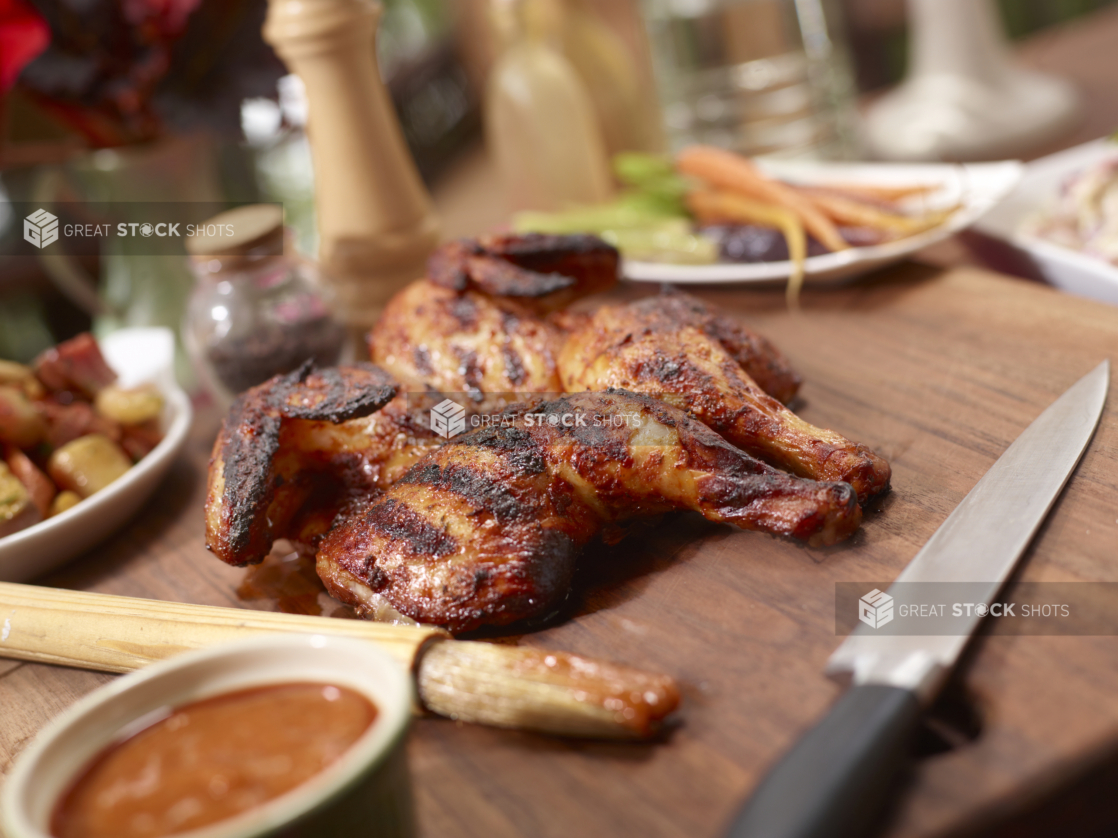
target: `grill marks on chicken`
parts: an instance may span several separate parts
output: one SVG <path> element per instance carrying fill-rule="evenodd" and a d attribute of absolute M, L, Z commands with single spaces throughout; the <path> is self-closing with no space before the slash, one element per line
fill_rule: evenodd
<path fill-rule="evenodd" d="M 668 343 L 681 328 L 690 328 L 698 331 L 719 344 L 763 391 L 784 404 L 788 404 L 798 393 L 802 380 L 785 356 L 767 339 L 745 328 L 735 320 L 716 314 L 701 300 L 672 288 L 658 295 L 635 302 L 628 306 L 631 316 L 643 323 L 643 328 Z M 592 321 L 583 321 L 582 328 L 592 325 Z"/>
<path fill-rule="evenodd" d="M 369 338 L 370 357 L 409 388 L 446 393 L 463 393 L 480 406 L 500 405 L 500 394 L 555 393 L 562 391 L 555 358 L 563 339 L 562 330 L 540 317 L 584 295 L 607 289 L 617 281 L 619 252 L 594 236 L 550 236 L 533 234 L 524 236 L 501 235 L 446 243 L 429 259 L 429 278 L 412 283 L 390 301 Z"/>
<path fill-rule="evenodd" d="M 463 631 L 549 614 L 567 594 L 576 561 L 589 539 L 613 537 L 636 519 L 675 510 L 696 510 L 709 519 L 826 546 L 848 537 L 862 520 L 858 501 L 888 487 L 889 465 L 865 447 L 800 420 L 783 406 L 795 396 L 801 381 L 775 346 L 686 294 L 672 293 L 587 314 L 558 309 L 579 296 L 611 286 L 617 277 L 618 253 L 594 237 L 496 236 L 445 245 L 432 256 L 428 278 L 411 284 L 390 302 L 369 341 L 372 364 L 280 376 L 238 398 L 215 444 L 206 504 L 207 546 L 230 565 L 261 561 L 276 538 L 289 538 L 317 554 L 317 570 L 331 593 L 375 619 L 414 620 Z M 468 394 L 467 410 L 499 411 L 510 394 L 540 394 L 505 409 L 501 424 L 456 437 L 445 444 L 430 431 L 427 409 L 448 394 Z M 540 416 L 581 417 L 572 424 L 541 423 Z M 550 402 L 542 394 L 569 392 Z M 801 475 L 779 470 L 749 454 Z"/>
<path fill-rule="evenodd" d="M 584 540 L 581 534 L 590 529 L 585 509 L 575 504 L 571 488 L 551 481 L 548 471 L 526 468 L 489 446 L 468 447 L 451 443 L 438 458 L 427 458 L 384 496 L 346 511 L 321 545 L 317 557 L 318 572 L 332 595 L 380 619 L 402 615 L 415 620 L 464 630 L 486 624 L 505 625 L 563 598 L 569 587 L 573 566 Z"/>
<path fill-rule="evenodd" d="M 624 388 L 644 393 L 682 408 L 749 453 L 806 478 L 851 483 L 862 501 L 887 489 L 891 473 L 888 463 L 868 448 L 829 430 L 815 427 L 788 410 L 780 401 L 791 399 L 800 383 L 784 358 L 768 342 L 710 311 L 701 301 L 675 291 L 632 304 L 604 306 L 571 333 L 558 357 L 563 389 L 570 392 Z"/>
<path fill-rule="evenodd" d="M 372 360 L 412 389 L 468 394 L 475 402 L 484 402 L 486 395 L 560 391 L 556 356 L 562 338 L 559 330 L 508 301 L 494 299 L 473 289 L 455 290 L 421 279 L 402 290 L 389 303 L 368 340 Z"/>
<path fill-rule="evenodd" d="M 419 414 L 385 371 L 369 363 L 315 371 L 308 365 L 291 374 L 278 376 L 242 394 L 235 402 L 217 438 L 210 463 L 205 511 L 207 547 L 225 562 L 238 566 L 262 561 L 277 538 L 286 538 L 312 546 L 329 527 L 339 509 L 350 495 L 373 492 L 397 479 L 437 440 Z"/>
<path fill-rule="evenodd" d="M 683 412 L 643 395 L 615 391 L 572 395 L 551 402 L 508 408 L 503 426 L 483 429 L 455 438 L 426 457 L 379 497 L 350 505 L 321 543 L 317 560 L 319 573 L 335 597 L 377 615 L 394 614 L 464 632 L 482 625 L 503 625 L 550 612 L 567 594 L 577 557 L 586 543 L 606 527 L 635 517 L 682 509 L 696 510 L 711 520 L 801 539 L 813 544 L 831 544 L 851 534 L 862 518 L 852 487 L 843 483 L 820 483 L 791 476 L 753 459 Z M 539 414 L 582 417 L 566 427 L 532 419 Z"/>

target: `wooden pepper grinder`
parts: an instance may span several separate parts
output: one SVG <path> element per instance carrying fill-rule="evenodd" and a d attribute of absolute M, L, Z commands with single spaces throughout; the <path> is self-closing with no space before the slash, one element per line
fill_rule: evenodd
<path fill-rule="evenodd" d="M 319 260 L 325 279 L 335 291 L 338 314 L 354 329 L 370 328 L 387 300 L 404 285 L 424 275 L 426 259 L 438 240 L 438 227 L 429 196 L 414 165 L 375 60 L 375 32 L 383 7 L 373 0 L 270 0 L 263 35 L 293 72 L 303 80 L 308 98 L 308 131 L 315 174 L 315 193 L 320 239 Z"/>

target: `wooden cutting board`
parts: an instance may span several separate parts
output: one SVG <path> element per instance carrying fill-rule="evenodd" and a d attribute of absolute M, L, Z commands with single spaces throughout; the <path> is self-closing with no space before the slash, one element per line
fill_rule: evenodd
<path fill-rule="evenodd" d="M 862 531 L 840 548 L 816 550 L 682 516 L 670 518 L 618 546 L 592 551 L 566 620 L 522 640 L 672 673 L 686 685 L 680 725 L 652 745 L 570 742 L 426 719 L 418 721 L 409 745 L 421 826 L 426 836 L 717 836 L 764 770 L 835 698 L 839 690 L 820 673 L 838 641 L 834 627 L 835 582 L 892 579 L 1013 439 L 1059 394 L 1108 355 L 1118 363 L 1118 308 L 1063 296 L 1045 288 L 972 270 L 943 273 L 908 263 L 845 290 L 805 294 L 802 312 L 789 314 L 778 291 L 701 288 L 700 295 L 776 340 L 806 379 L 798 409 L 808 420 L 869 444 L 892 462 L 894 492 L 868 514 Z M 1112 804 L 1101 806 L 1118 772 L 1118 639 L 1111 637 L 987 637 L 981 637 L 936 716 L 940 739 L 956 747 L 922 759 L 889 827 L 890 836 L 1028 835 L 1113 833 L 1118 820 Z M 212 604 L 241 604 L 233 593 L 245 572 L 223 566 L 202 549 L 201 503 L 209 439 L 200 433 L 166 484 L 129 529 L 46 583 L 95 591 Z M 1113 391 L 1096 438 L 1027 556 L 1021 580 L 1118 580 L 1118 386 Z M 48 718 L 109 676 L 37 665 L 0 661 L 0 771 Z"/>

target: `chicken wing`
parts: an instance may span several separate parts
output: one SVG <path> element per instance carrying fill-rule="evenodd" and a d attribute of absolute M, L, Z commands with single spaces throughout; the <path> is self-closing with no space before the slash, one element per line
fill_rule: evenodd
<path fill-rule="evenodd" d="M 853 490 L 847 483 L 822 483 L 795 477 L 763 464 L 737 449 L 683 411 L 641 394 L 612 391 L 565 396 L 556 400 L 508 408 L 494 425 L 458 437 L 424 457 L 382 495 L 349 506 L 320 544 L 316 562 L 320 576 L 335 597 L 375 615 L 396 614 L 460 632 L 486 625 L 502 625 L 551 612 L 567 593 L 576 560 L 584 545 L 607 525 L 639 516 L 681 509 L 697 510 L 710 520 L 797 538 L 813 544 L 831 544 L 852 534 L 862 518 Z"/>
<path fill-rule="evenodd" d="M 207 548 L 227 563 L 239 566 L 262 561 L 277 538 L 289 538 L 312 549 L 349 496 L 374 493 L 406 471 L 429 447 L 440 443 L 422 417 L 422 407 L 407 399 L 387 373 L 371 364 L 315 370 L 308 365 L 290 374 L 278 376 L 242 394 L 234 404 L 216 440 L 210 462 L 205 513 Z"/>
<path fill-rule="evenodd" d="M 620 252 L 595 235 L 551 235 L 531 233 L 526 234 L 499 234 L 448 242 L 434 252 L 428 261 L 428 276 L 435 285 L 458 291 L 473 289 L 518 303 L 523 309 L 541 314 L 558 310 L 586 295 L 606 290 L 617 282 Z"/>
<path fill-rule="evenodd" d="M 699 300 L 675 291 L 629 304 L 604 306 L 569 336 L 559 354 L 559 369 L 565 392 L 624 388 L 650 395 L 684 409 L 748 453 L 806 478 L 851 483 L 862 501 L 887 489 L 891 474 L 889 464 L 864 445 L 850 441 L 832 431 L 813 426 L 780 404 L 796 392 L 799 382 L 785 360 L 768 343 L 715 314 Z"/>

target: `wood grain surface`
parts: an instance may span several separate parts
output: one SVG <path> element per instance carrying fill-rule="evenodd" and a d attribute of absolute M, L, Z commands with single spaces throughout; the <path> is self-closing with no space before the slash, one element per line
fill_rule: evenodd
<path fill-rule="evenodd" d="M 837 292 L 807 292 L 801 313 L 788 313 L 781 292 L 702 289 L 699 295 L 775 339 L 806 379 L 797 409 L 807 419 L 869 444 L 892 461 L 895 487 L 848 544 L 820 551 L 679 514 L 614 547 L 593 549 L 583 562 L 578 587 L 561 620 L 519 641 L 593 655 L 675 675 L 685 684 L 680 723 L 653 746 L 566 741 L 427 718 L 418 720 L 408 743 L 421 828 L 425 836 L 715 836 L 771 761 L 826 709 L 839 690 L 820 673 L 837 642 L 833 606 L 836 581 L 891 580 L 1013 439 L 1057 396 L 1106 356 L 1118 363 L 1118 308 L 1067 297 L 1042 287 L 968 269 L 944 272 L 909 263 Z M 1044 824 L 1075 825 L 1079 835 L 1113 834 L 1118 812 L 1096 803 L 1118 766 L 1118 643 L 1115 637 L 985 637 L 979 640 L 937 714 L 939 730 L 958 747 L 922 760 L 887 829 L 890 836 L 1037 835 Z M 201 506 L 209 438 L 201 430 L 158 493 L 125 531 L 62 571 L 38 581 L 49 585 L 183 602 L 260 607 L 268 602 L 241 602 L 234 593 L 246 572 L 224 566 L 203 549 Z M 1118 388 L 1114 386 L 1098 434 L 1030 551 L 1019 580 L 1118 580 Z M 112 676 L 0 660 L 0 772 L 49 718 Z"/>

